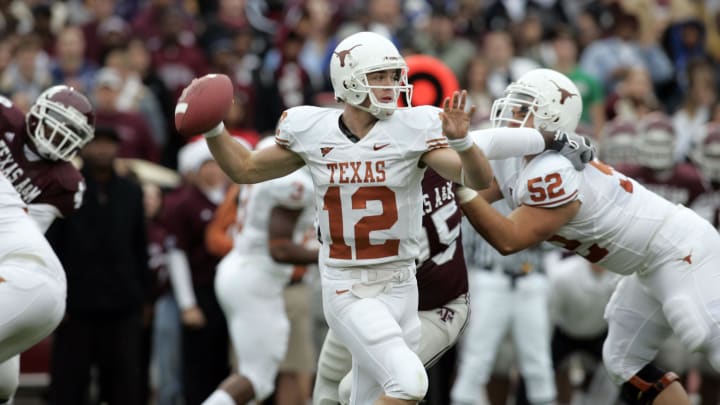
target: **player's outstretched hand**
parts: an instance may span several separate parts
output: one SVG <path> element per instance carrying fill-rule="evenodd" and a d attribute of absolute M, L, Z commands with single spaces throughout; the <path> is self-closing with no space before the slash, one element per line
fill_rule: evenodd
<path fill-rule="evenodd" d="M 467 135 L 469 128 L 471 119 L 475 111 L 475 105 L 471 106 L 466 112 L 467 93 L 466 89 L 461 92 L 455 91 L 451 97 L 446 97 L 443 103 L 443 111 L 439 114 L 442 121 L 442 129 L 445 136 L 450 140 L 463 138 Z"/>
<path fill-rule="evenodd" d="M 568 159 L 573 165 L 576 170 L 583 170 L 586 163 L 590 162 L 595 156 L 595 147 L 588 137 L 563 131 L 556 131 L 553 142 L 550 148 L 557 151 Z"/>

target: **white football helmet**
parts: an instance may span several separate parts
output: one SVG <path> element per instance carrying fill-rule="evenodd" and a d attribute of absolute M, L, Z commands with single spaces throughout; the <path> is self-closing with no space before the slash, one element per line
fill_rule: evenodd
<path fill-rule="evenodd" d="M 655 170 L 663 170 L 668 169 L 674 166 L 674 155 L 676 139 L 674 129 L 670 118 L 666 115 L 660 112 L 655 112 L 647 115 L 642 118 L 639 124 L 640 129 L 637 139 L 637 160 L 640 165 Z"/>
<path fill-rule="evenodd" d="M 57 85 L 47 89 L 42 93 L 31 107 L 26 117 L 26 125 L 28 134 L 38 151 L 45 159 L 69 161 L 76 155 L 77 151 L 93 139 L 94 135 L 95 116 L 93 107 L 85 96 L 73 88 L 65 85 Z"/>
<path fill-rule="evenodd" d="M 564 75 L 556 71 L 548 69 L 534 69 L 523 75 L 516 81 L 507 85 L 503 97 L 494 101 L 491 112 L 491 119 L 494 127 L 510 127 L 524 126 L 531 114 L 534 118 L 534 128 L 543 131 L 553 132 L 559 130 L 574 132 L 578 124 L 582 111 L 582 101 L 580 92 L 572 81 Z"/>
<path fill-rule="evenodd" d="M 405 97 L 405 105 L 409 107 L 412 94 L 412 86 L 408 81 L 408 66 L 393 43 L 381 35 L 371 32 L 361 32 L 349 36 L 338 44 L 331 58 L 330 67 L 330 76 L 336 98 L 370 113 L 380 119 L 385 119 L 391 116 L 395 110 L 399 108 L 398 101 L 401 94 Z M 367 73 L 380 71 L 394 69 L 399 70 L 399 76 L 392 86 L 372 86 L 368 84 Z M 389 89 L 393 90 L 394 95 L 392 101 L 386 102 L 380 102 L 373 93 L 371 89 Z M 362 106 L 366 99 L 370 100 L 370 106 Z"/>

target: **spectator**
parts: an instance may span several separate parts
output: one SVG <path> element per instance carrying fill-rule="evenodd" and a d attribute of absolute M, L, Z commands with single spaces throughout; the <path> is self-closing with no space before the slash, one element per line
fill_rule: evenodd
<path fill-rule="evenodd" d="M 506 86 L 517 79 L 525 73 L 539 67 L 537 63 L 529 59 L 515 56 L 515 52 L 511 36 L 508 32 L 502 31 L 492 31 L 485 34 L 482 40 L 482 52 L 488 60 L 490 70 L 488 76 L 488 88 L 493 98 L 498 98 L 502 97 Z"/>
<path fill-rule="evenodd" d="M 663 113 L 655 112 L 642 117 L 638 123 L 639 132 L 635 139 L 637 147 L 636 154 L 637 164 L 623 164 L 615 167 L 622 173 L 633 178 L 655 193 L 675 204 L 681 204 L 687 207 L 691 206 L 696 198 L 707 191 L 699 171 L 695 165 L 685 161 L 675 161 L 677 134 L 670 118 Z"/>
<path fill-rule="evenodd" d="M 484 56 L 476 55 L 468 62 L 467 71 L 464 76 L 463 88 L 467 89 L 469 98 L 476 107 L 476 111 L 471 124 L 476 127 L 489 120 L 493 99 L 488 88 L 488 80 L 489 68 L 487 59 Z"/>
<path fill-rule="evenodd" d="M 19 39 L 13 53 L 12 61 L 4 72 L 0 78 L 0 93 L 10 95 L 21 93 L 25 94 L 29 101 L 33 102 L 40 94 L 43 91 L 52 84 L 49 67 L 48 55 L 43 51 L 37 38 L 31 35 Z"/>
<path fill-rule="evenodd" d="M 709 121 L 711 112 L 710 108 L 718 99 L 718 82 L 715 77 L 715 69 L 713 63 L 708 60 L 699 59 L 691 62 L 687 67 L 688 91 L 679 110 L 673 114 L 673 125 L 677 134 L 677 144 L 675 156 L 676 161 L 688 160 L 690 151 L 701 142 L 705 124 Z"/>
<path fill-rule="evenodd" d="M 169 167 L 176 167 L 176 163 L 177 151 L 184 142 L 180 138 L 174 125 L 174 106 L 175 100 L 162 79 L 152 67 L 152 56 L 143 39 L 138 37 L 132 37 L 127 44 L 129 70 L 137 73 L 141 81 L 156 98 L 159 104 L 166 123 L 165 131 L 167 138 L 165 145 L 162 151 L 162 163 Z"/>
<path fill-rule="evenodd" d="M 658 85 L 672 79 L 673 70 L 671 62 L 657 42 L 650 42 L 645 38 L 645 42 L 641 42 L 639 21 L 637 17 L 622 11 L 618 11 L 607 37 L 594 41 L 583 50 L 580 60 L 580 66 L 586 72 L 602 82 L 606 92 L 612 91 L 617 83 L 626 77 L 628 70 L 632 68 L 644 68 L 649 73 L 652 85 Z"/>
<path fill-rule="evenodd" d="M 195 42 L 195 35 L 187 26 L 187 20 L 178 8 L 168 6 L 159 9 L 156 19 L 150 22 L 153 29 L 158 31 L 156 39 L 148 39 L 142 35 L 142 30 L 133 32 L 145 40 L 151 53 L 154 68 L 169 90 L 174 101 L 179 97 L 183 89 L 193 78 L 201 76 L 207 73 L 208 67 L 205 55 Z"/>
<path fill-rule="evenodd" d="M 469 62 L 475 53 L 475 46 L 467 39 L 459 36 L 455 33 L 454 18 L 454 14 L 448 11 L 443 8 L 437 7 L 432 14 L 427 32 L 415 36 L 412 45 L 419 53 L 428 54 L 436 57 L 443 61 L 453 72 L 457 78 L 462 77 L 467 68 Z"/>
<path fill-rule="evenodd" d="M 195 30 L 198 28 L 192 18 L 188 16 L 178 3 L 181 3 L 171 0 L 149 0 L 143 2 L 144 4 L 141 9 L 137 10 L 137 14 L 130 20 L 132 31 L 136 36 L 143 38 L 147 41 L 148 47 L 154 50 L 160 48 L 165 40 L 166 32 L 166 25 L 164 21 L 169 12 L 173 14 L 176 33 L 181 36 L 187 41 L 194 42 L 195 36 Z"/>
<path fill-rule="evenodd" d="M 604 98 L 604 92 L 601 83 L 582 69 L 578 64 L 578 46 L 572 32 L 565 27 L 562 27 L 555 30 L 552 41 L 553 59 L 552 68 L 568 76 L 575 84 L 581 93 L 583 108 L 580 123 L 591 127 L 594 137 L 598 137 L 605 123 Z"/>
<path fill-rule="evenodd" d="M 106 54 L 105 61 L 106 66 L 115 69 L 122 80 L 123 84 L 122 89 L 116 101 L 116 106 L 118 110 L 124 112 L 139 113 L 148 124 L 151 130 L 150 132 L 156 145 L 163 147 L 167 141 L 167 127 L 166 118 L 156 97 L 143 82 L 139 72 L 134 69 L 130 62 L 129 52 L 126 46 L 119 46 L 112 49 Z"/>
<path fill-rule="evenodd" d="M 328 68 L 331 55 L 337 43 L 337 38 L 334 33 L 336 23 L 332 20 L 338 7 L 327 0 L 313 0 L 305 3 L 301 12 L 302 14 L 296 26 L 296 30 L 300 32 L 305 39 L 299 58 L 300 63 L 310 76 L 315 91 L 329 91 L 331 87 Z"/>
<path fill-rule="evenodd" d="M 224 197 L 228 180 L 212 157 L 204 140 L 189 143 L 181 149 L 178 158 L 180 172 L 188 182 L 167 201 L 162 218 L 171 239 L 168 249 L 170 279 L 175 298 L 179 306 L 182 325 L 181 352 L 182 386 L 186 405 L 198 405 L 213 392 L 216 387 L 230 372 L 228 352 L 229 340 L 226 322 L 214 292 L 213 282 L 218 259 L 207 250 L 204 240 L 205 228 L 212 218 L 213 213 Z"/>
<path fill-rule="evenodd" d="M 117 0 L 96 0 L 88 2 L 89 21 L 85 22 L 81 27 L 86 41 L 85 52 L 85 56 L 96 63 L 100 63 L 103 52 L 103 47 L 100 40 L 103 35 L 102 30 L 103 24 L 107 24 L 112 20 L 115 15 L 116 5 Z M 120 21 L 115 20 L 115 24 L 125 21 L 120 19 Z"/>
<path fill-rule="evenodd" d="M 139 404 L 140 387 L 145 383 L 141 379 L 141 344 L 143 307 L 149 302 L 150 274 L 148 267 L 147 241 L 141 186 L 131 180 L 117 175 L 113 167 L 120 141 L 118 133 L 112 128 L 97 128 L 94 139 L 80 152 L 84 162 L 82 171 L 87 183 L 84 205 L 71 217 L 56 221 L 48 231 L 47 236 L 66 270 L 68 282 L 68 299 L 66 316 L 55 334 L 52 356 L 50 399 L 55 404 L 86 404 L 92 366 L 98 367 L 101 398 L 111 405 Z"/>
<path fill-rule="evenodd" d="M 97 74 L 93 100 L 96 106 L 98 126 L 113 126 L 118 133 L 121 141 L 118 150 L 118 157 L 142 159 L 157 163 L 160 159 L 160 151 L 153 138 L 150 128 L 142 115 L 133 111 L 119 111 L 117 107 L 118 99 L 124 85 L 123 79 L 115 69 L 107 67 L 100 70 Z"/>
<path fill-rule="evenodd" d="M 97 65 L 92 61 L 85 57 L 85 38 L 82 30 L 77 27 L 67 27 L 58 32 L 55 48 L 55 54 L 53 60 L 52 70 L 53 82 L 56 84 L 65 84 L 73 87 L 82 92 L 90 92 L 94 87 L 94 79 L 97 69 Z"/>
<path fill-rule="evenodd" d="M 608 121 L 618 118 L 619 120 L 628 121 L 633 121 L 637 120 L 646 114 L 661 109 L 661 105 L 655 93 L 649 72 L 643 66 L 637 66 L 624 70 L 620 81 L 616 87 L 608 96 L 605 101 L 605 116 Z"/>

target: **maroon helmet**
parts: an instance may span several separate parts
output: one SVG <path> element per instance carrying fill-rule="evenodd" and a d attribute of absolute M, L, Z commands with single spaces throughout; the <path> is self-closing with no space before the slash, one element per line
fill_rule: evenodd
<path fill-rule="evenodd" d="M 58 85 L 49 88 L 43 92 L 32 106 L 26 117 L 27 131 L 40 154 L 46 159 L 70 161 L 78 151 L 94 137 L 95 114 L 92 105 L 85 96 L 73 88 L 65 85 Z"/>
<path fill-rule="evenodd" d="M 715 183 L 720 182 L 720 124 L 708 124 L 706 127 L 706 135 L 702 143 L 696 147 L 696 161 L 705 178 Z"/>
<path fill-rule="evenodd" d="M 626 163 L 635 163 L 637 150 L 636 145 L 638 130 L 637 126 L 635 122 L 616 119 L 605 124 L 599 145 L 600 159 L 611 165 L 616 165 Z"/>
<path fill-rule="evenodd" d="M 653 112 L 641 118 L 639 124 L 640 130 L 637 136 L 637 159 L 638 163 L 645 167 L 655 170 L 663 170 L 671 168 L 675 165 L 674 157 L 676 140 L 675 131 L 670 117 L 661 112 Z"/>

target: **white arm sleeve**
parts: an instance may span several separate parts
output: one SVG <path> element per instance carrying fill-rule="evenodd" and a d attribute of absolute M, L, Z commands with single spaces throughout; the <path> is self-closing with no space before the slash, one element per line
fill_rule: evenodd
<path fill-rule="evenodd" d="M 171 249 L 167 255 L 168 263 L 168 268 L 171 284 L 177 301 L 181 311 L 192 307 L 196 305 L 196 298 L 194 293 L 193 286 L 188 260 L 184 251 L 177 249 Z"/>
<path fill-rule="evenodd" d="M 545 141 L 542 135 L 534 128 L 491 128 L 487 129 L 470 131 L 468 136 L 472 136 L 474 141 L 486 156 L 489 160 L 497 160 L 528 155 L 532 155 L 537 154 L 545 150 Z"/>
<path fill-rule="evenodd" d="M 44 234 L 54 221 L 57 218 L 62 216 L 58 208 L 52 205 L 48 204 L 28 204 L 28 212 L 30 216 L 39 227 Z"/>

